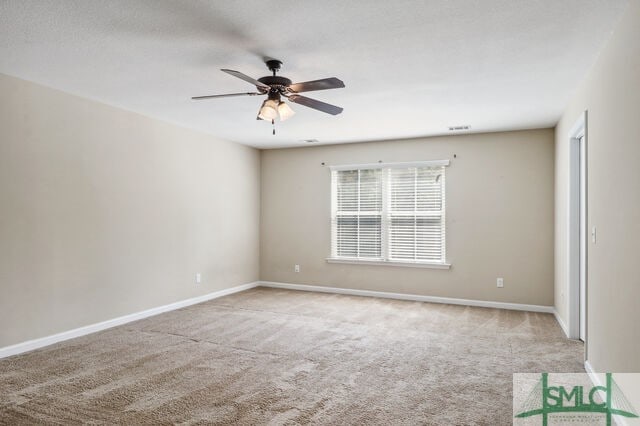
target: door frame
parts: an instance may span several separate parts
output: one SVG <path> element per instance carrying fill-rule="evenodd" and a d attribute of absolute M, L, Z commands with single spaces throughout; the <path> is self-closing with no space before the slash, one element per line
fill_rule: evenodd
<path fill-rule="evenodd" d="M 583 111 L 569 133 L 569 159 L 568 236 L 568 305 L 569 309 L 568 322 L 569 339 L 583 339 L 586 347 L 587 336 L 588 294 L 587 267 L 588 263 L 587 250 L 588 246 L 587 231 L 588 226 L 587 195 L 587 164 L 588 140 L 587 111 Z M 581 288 L 584 288 L 583 302 L 581 305 Z M 581 323 L 581 306 L 582 308 L 582 318 L 585 323 Z"/>

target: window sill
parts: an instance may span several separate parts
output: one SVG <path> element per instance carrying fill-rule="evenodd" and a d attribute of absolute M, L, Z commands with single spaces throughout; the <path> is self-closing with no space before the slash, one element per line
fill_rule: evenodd
<path fill-rule="evenodd" d="M 365 265 L 388 266 L 435 269 L 451 269 L 451 264 L 450 264 L 407 262 L 395 261 L 373 260 L 354 259 L 344 258 L 326 258 L 327 263 L 352 264 Z"/>

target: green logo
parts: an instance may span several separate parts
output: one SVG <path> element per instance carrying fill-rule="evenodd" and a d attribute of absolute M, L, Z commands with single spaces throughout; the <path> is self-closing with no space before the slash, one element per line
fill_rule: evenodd
<path fill-rule="evenodd" d="M 521 408 L 521 412 L 515 415 L 516 419 L 542 415 L 542 425 L 546 426 L 548 421 L 548 415 L 554 413 L 601 413 L 606 415 L 606 425 L 610 426 L 613 415 L 636 418 L 639 416 L 623 394 L 610 373 L 606 373 L 606 386 L 594 386 L 589 389 L 581 385 L 571 387 L 569 391 L 566 386 L 549 386 L 548 379 L 548 373 L 543 373 Z"/>

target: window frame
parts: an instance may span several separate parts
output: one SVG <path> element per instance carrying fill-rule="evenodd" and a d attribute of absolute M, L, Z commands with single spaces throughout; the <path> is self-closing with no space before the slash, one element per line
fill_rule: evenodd
<path fill-rule="evenodd" d="M 442 242 L 443 260 L 439 262 L 429 261 L 388 259 L 389 253 L 388 247 L 390 235 L 387 222 L 389 205 L 387 201 L 389 188 L 385 179 L 385 169 L 398 169 L 440 167 L 446 167 L 450 165 L 450 160 L 431 160 L 429 161 L 385 163 L 350 164 L 346 165 L 330 166 L 331 184 L 330 238 L 330 256 L 326 258 L 327 263 L 359 264 L 396 266 L 443 269 L 448 269 L 452 266 L 447 261 L 446 238 L 446 180 L 443 187 L 442 200 L 441 221 L 444 237 Z M 337 216 L 334 216 L 337 211 L 337 188 L 333 178 L 334 172 L 345 171 L 365 170 L 368 169 L 382 169 L 382 210 L 380 235 L 381 243 L 381 258 L 369 258 L 336 256 L 334 252 L 334 244 L 336 244 L 336 227 L 333 223 Z"/>

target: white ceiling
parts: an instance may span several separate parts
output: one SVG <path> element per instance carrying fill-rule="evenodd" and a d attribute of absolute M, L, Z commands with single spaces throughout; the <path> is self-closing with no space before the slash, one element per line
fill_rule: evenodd
<path fill-rule="evenodd" d="M 301 140 L 318 139 L 320 143 L 337 143 L 445 134 L 448 126 L 470 125 L 474 132 L 554 126 L 570 96 L 589 69 L 627 4 L 627 0 L 443 0 L 439 1 L 371 0 L 246 1 L 90 0 L 65 1 L 9 0 L 0 2 L 0 72 L 212 134 L 220 138 L 262 148 L 308 145 Z M 190 101 L 192 95 L 252 91 L 252 85 L 219 71 L 220 67 L 238 70 L 255 78 L 269 74 L 261 59 L 267 55 L 284 61 L 281 74 L 297 82 L 335 76 L 345 81 L 346 88 L 304 94 L 345 108 L 341 115 L 332 116 L 293 104 L 296 117 L 277 125 L 277 135 L 272 137 L 270 123 L 254 120 L 261 101 L 258 97 L 229 98 L 205 101 Z"/>

